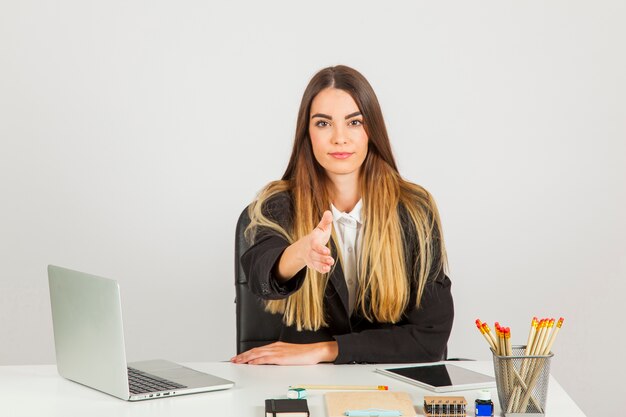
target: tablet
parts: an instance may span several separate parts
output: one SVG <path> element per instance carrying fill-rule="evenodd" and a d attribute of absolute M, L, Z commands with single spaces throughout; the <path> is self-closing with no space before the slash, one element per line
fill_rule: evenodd
<path fill-rule="evenodd" d="M 433 365 L 417 366 L 398 368 L 380 368 L 375 371 L 430 390 L 436 392 L 446 392 L 495 387 L 495 380 L 493 377 L 457 366 L 448 364 L 437 364 Z"/>

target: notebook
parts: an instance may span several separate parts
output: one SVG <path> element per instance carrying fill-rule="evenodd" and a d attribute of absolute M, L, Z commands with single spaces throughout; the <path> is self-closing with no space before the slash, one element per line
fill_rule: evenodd
<path fill-rule="evenodd" d="M 59 374 L 68 379 L 125 400 L 133 401 L 159 398 L 232 388 L 233 382 L 161 359 L 127 363 L 126 358 L 119 286 L 117 281 L 56 266 L 48 265 L 48 271 L 57 367 Z"/>
<path fill-rule="evenodd" d="M 405 392 L 385 391 L 368 392 L 362 391 L 350 391 L 348 392 L 329 392 L 324 395 L 327 413 L 327 417 L 345 417 L 347 411 L 368 410 L 372 412 L 375 410 L 396 411 L 400 411 L 402 417 L 416 417 L 417 415 L 411 398 L 409 394 Z"/>
<path fill-rule="evenodd" d="M 376 369 L 377 373 L 378 372 L 401 380 L 430 390 L 436 392 L 445 392 L 474 389 L 495 387 L 495 380 L 493 377 L 457 366 L 448 364 L 433 364 L 435 365 L 416 366 L 397 368 Z"/>
<path fill-rule="evenodd" d="M 305 399 L 265 399 L 265 405 L 266 417 L 310 417 L 307 400 Z"/>

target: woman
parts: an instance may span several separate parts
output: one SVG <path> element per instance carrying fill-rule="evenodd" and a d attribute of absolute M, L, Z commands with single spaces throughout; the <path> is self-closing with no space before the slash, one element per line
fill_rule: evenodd
<path fill-rule="evenodd" d="M 249 209 L 251 222 L 247 232 L 253 244 L 241 257 L 251 290 L 266 301 L 266 310 L 283 316 L 283 328 L 278 342 L 244 352 L 230 359 L 235 363 L 262 364 L 283 364 L 413 362 L 438 361 L 444 357 L 453 319 L 453 304 L 448 277 L 444 273 L 446 258 L 438 212 L 434 201 L 426 190 L 401 178 L 396 167 L 379 104 L 373 89 L 360 73 L 346 66 L 324 68 L 314 76 L 305 90 L 299 111 L 294 146 L 288 166 L 281 180 L 268 184 Z"/>

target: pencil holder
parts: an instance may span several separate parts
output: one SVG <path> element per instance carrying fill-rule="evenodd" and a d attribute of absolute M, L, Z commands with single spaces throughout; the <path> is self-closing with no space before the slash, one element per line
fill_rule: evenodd
<path fill-rule="evenodd" d="M 505 417 L 523 416 L 527 417 L 534 416 L 544 416 L 546 405 L 550 368 L 550 362 L 553 355 L 552 351 L 548 355 L 536 356 L 525 356 L 525 346 L 513 346 L 511 356 L 499 356 L 492 351 L 497 390 L 500 405 Z"/>

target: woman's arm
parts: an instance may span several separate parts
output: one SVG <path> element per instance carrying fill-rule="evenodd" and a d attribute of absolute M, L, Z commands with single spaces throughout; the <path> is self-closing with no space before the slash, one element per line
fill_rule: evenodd
<path fill-rule="evenodd" d="M 231 362 L 236 363 L 244 363 L 258 365 L 266 364 L 287 365 L 304 365 L 315 364 L 323 362 L 332 362 L 336 359 L 338 352 L 338 346 L 336 341 L 301 344 L 278 342 L 249 350 L 231 358 Z"/>
<path fill-rule="evenodd" d="M 256 242 L 242 255 L 241 262 L 248 279 L 249 286 L 252 292 L 265 299 L 280 299 L 286 297 L 298 289 L 305 277 L 306 266 L 324 273 L 328 272 L 334 261 L 326 245 L 330 238 L 332 225 L 332 213 L 326 211 L 317 227 L 308 235 L 290 245 L 285 238 L 269 230 L 262 230 Z M 337 356 L 337 341 L 318 342 L 320 343 L 298 344 L 278 342 L 249 350 L 230 359 L 234 363 L 295 365 L 312 364 L 323 362 L 333 362 Z M 284 227 L 290 208 L 289 200 L 283 200 L 281 204 L 272 204 L 272 218 Z"/>
<path fill-rule="evenodd" d="M 249 287 L 254 294 L 264 299 L 283 299 L 299 289 L 306 274 L 306 266 L 324 273 L 329 271 L 334 262 L 329 249 L 325 246 L 330 238 L 332 223 L 332 214 L 327 210 L 318 225 L 311 233 L 290 245 L 286 238 L 274 231 L 264 228 L 257 231 L 257 237 L 255 242 L 241 257 L 241 263 L 248 279 Z M 287 230 L 292 213 L 291 201 L 287 195 L 280 195 L 269 201 L 266 215 Z"/>

